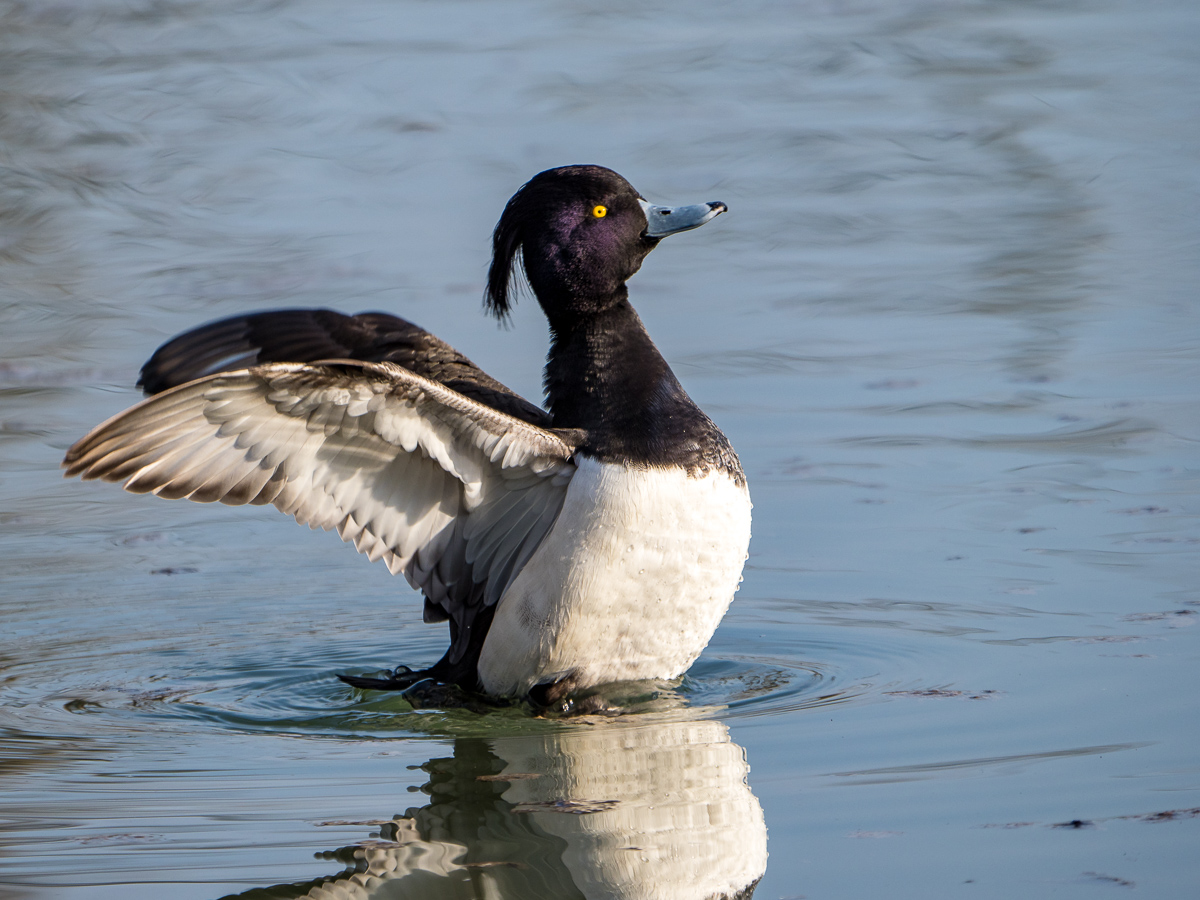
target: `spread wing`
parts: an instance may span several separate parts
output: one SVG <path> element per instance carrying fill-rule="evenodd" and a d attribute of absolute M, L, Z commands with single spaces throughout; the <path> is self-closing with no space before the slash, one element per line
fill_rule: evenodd
<path fill-rule="evenodd" d="M 377 311 L 348 316 L 329 309 L 284 309 L 241 315 L 209 323 L 177 336 L 160 347 L 142 368 L 139 384 L 151 395 L 216 372 L 237 370 L 269 362 L 312 362 L 334 359 L 348 359 L 371 362 L 391 362 L 507 414 L 544 428 L 551 424 L 550 415 L 494 379 L 451 346 L 408 320 Z"/>
<path fill-rule="evenodd" d="M 555 522 L 574 469 L 570 439 L 505 414 L 394 364 L 336 360 L 317 364 L 277 363 L 211 375 L 161 392 L 100 425 L 69 449 L 64 461 L 67 476 L 123 482 L 128 491 L 234 505 L 269 503 L 312 528 L 334 529 L 372 560 L 380 559 L 425 594 L 427 620 L 452 619 L 451 663 L 467 653 L 474 618 L 497 601 Z"/>

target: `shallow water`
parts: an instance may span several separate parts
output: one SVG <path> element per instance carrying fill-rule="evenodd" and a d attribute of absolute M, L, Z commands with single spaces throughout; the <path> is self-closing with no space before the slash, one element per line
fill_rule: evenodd
<path fill-rule="evenodd" d="M 0 894 L 15 897 L 707 897 L 758 882 L 755 898 L 1195 896 L 1200 887 L 1197 677 L 1200 553 L 1199 101 L 1200 17 L 1189 2 L 968 2 L 638 3 L 631 2 L 0 2 L 0 820 Z M 163 339 L 194 324 L 245 310 L 299 304 L 393 311 L 427 326 L 526 396 L 538 397 L 546 328 L 528 297 L 505 332 L 479 313 L 490 230 L 510 192 L 543 167 L 593 161 L 622 171 L 652 202 L 726 201 L 731 212 L 702 230 L 667 240 L 630 285 L 635 305 L 684 384 L 739 448 L 756 504 L 746 583 L 707 652 L 679 685 L 626 688 L 635 712 L 617 719 L 536 721 L 519 711 L 416 709 L 399 696 L 354 694 L 332 674 L 435 660 L 446 640 L 405 586 L 326 534 L 311 534 L 270 511 L 169 503 L 59 478 L 61 452 L 92 425 L 135 401 L 136 368 Z"/>

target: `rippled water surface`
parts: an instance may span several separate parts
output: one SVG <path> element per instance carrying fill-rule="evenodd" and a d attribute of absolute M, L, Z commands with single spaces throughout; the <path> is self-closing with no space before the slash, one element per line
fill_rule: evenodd
<path fill-rule="evenodd" d="M 758 880 L 755 898 L 1196 896 L 1200 891 L 1200 733 L 1196 687 L 1200 605 L 1200 102 L 1200 15 L 1191 1 L 828 0 L 788 3 L 416 2 L 281 0 L 0 0 L 0 893 L 7 897 L 731 897 Z M 332 674 L 434 661 L 446 640 L 404 585 L 338 542 L 265 510 L 166 502 L 59 477 L 61 453 L 95 423 L 134 402 L 138 366 L 167 336 L 214 317 L 283 305 L 388 310 L 421 323 L 527 396 L 538 398 L 547 329 L 528 297 L 505 332 L 479 312 L 491 228 L 510 193 L 537 170 L 578 161 L 611 165 L 655 202 L 726 201 L 728 216 L 664 243 L 630 284 L 633 301 L 689 392 L 729 433 L 747 469 L 755 504 L 754 541 L 742 591 L 703 658 L 679 684 L 613 687 L 632 712 L 616 719 L 534 720 L 520 709 L 469 711 L 350 691 Z"/>

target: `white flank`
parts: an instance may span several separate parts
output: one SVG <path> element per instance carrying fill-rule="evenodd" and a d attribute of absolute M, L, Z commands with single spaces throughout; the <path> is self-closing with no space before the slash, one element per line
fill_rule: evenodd
<path fill-rule="evenodd" d="M 570 678 L 577 688 L 626 680 L 671 679 L 685 671 L 705 648 L 738 588 L 750 538 L 751 506 L 748 491 L 721 471 L 694 478 L 677 468 L 633 469 L 581 459 L 554 527 L 501 599 L 478 664 L 484 690 L 496 695 L 522 696 L 536 685 Z"/>

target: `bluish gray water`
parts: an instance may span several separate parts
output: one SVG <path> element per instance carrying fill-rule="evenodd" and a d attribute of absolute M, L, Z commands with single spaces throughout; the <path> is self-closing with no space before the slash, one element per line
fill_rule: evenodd
<path fill-rule="evenodd" d="M 931 0 L 697 3 L 43 0 L 0 4 L 0 894 L 13 897 L 708 897 L 760 878 L 755 898 L 1196 896 L 1200 886 L 1200 719 L 1196 701 L 1200 598 L 1200 100 L 1200 15 L 1188 0 L 1044 2 Z M 546 327 L 528 298 L 503 332 L 479 312 L 491 228 L 510 193 L 537 170 L 582 161 L 614 167 L 654 202 L 726 201 L 731 212 L 702 230 L 665 241 L 630 285 L 635 306 L 690 393 L 727 431 L 745 463 L 756 507 L 751 559 L 736 603 L 696 668 L 619 720 L 555 721 L 410 707 L 401 697 L 354 695 L 332 673 L 435 660 L 446 640 L 405 586 L 328 535 L 302 530 L 273 511 L 167 502 L 59 478 L 61 452 L 95 423 L 136 401 L 136 368 L 163 339 L 196 323 L 246 310 L 298 304 L 387 310 L 421 323 L 528 397 L 538 397 Z"/>

